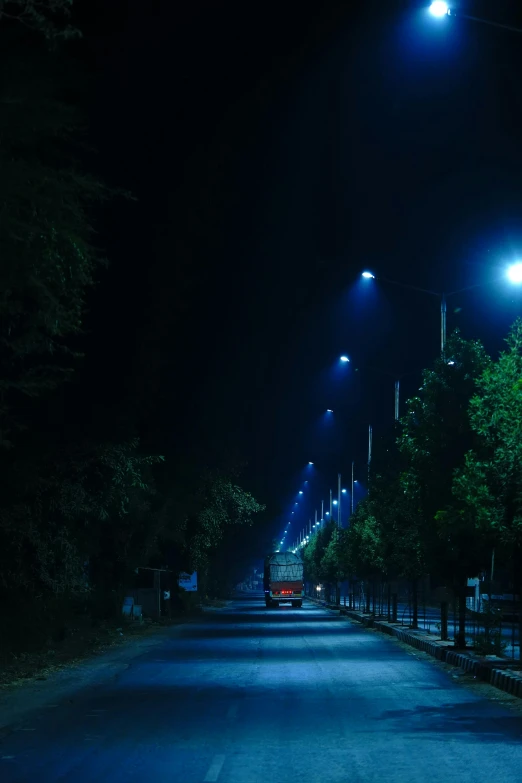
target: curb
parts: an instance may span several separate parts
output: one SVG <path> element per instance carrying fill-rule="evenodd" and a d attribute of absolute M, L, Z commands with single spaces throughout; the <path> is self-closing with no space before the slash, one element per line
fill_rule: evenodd
<path fill-rule="evenodd" d="M 403 642 L 430 655 L 440 661 L 459 668 L 479 679 L 511 695 L 522 698 L 522 674 L 515 673 L 507 668 L 494 668 L 483 659 L 474 659 L 465 653 L 461 653 L 402 628 L 397 627 L 381 620 L 377 620 L 371 616 L 365 616 L 351 610 L 311 598 L 307 598 L 312 602 L 330 609 L 335 609 L 342 614 L 366 627 L 371 627 L 381 632 L 397 638 Z M 522 669 L 522 661 L 517 664 Z M 506 661 L 506 666 L 513 665 Z"/>

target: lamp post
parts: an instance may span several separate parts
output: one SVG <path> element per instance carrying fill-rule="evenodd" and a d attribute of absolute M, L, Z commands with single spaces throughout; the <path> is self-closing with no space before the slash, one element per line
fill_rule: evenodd
<path fill-rule="evenodd" d="M 445 16 L 460 17 L 498 28 L 518 33 L 522 33 L 522 29 L 514 26 L 501 23 L 464 13 L 456 12 L 448 3 L 441 0 L 435 0 L 429 5 L 429 10 L 432 15 L 437 18 L 441 18 Z"/>
<path fill-rule="evenodd" d="M 351 516 L 353 515 L 354 511 L 354 461 L 352 461 L 351 470 Z"/>
<path fill-rule="evenodd" d="M 362 273 L 362 277 L 366 279 L 376 279 L 396 286 L 401 288 L 431 295 L 440 299 L 440 336 L 441 354 L 443 358 L 445 357 L 446 337 L 446 316 L 447 310 L 446 301 L 449 297 L 475 289 L 490 285 L 490 283 L 480 283 L 465 287 L 448 293 L 429 290 L 375 275 L 372 272 L 366 271 Z M 509 280 L 514 284 L 518 284 L 522 283 L 522 262 L 517 262 L 509 266 L 506 273 Z"/>

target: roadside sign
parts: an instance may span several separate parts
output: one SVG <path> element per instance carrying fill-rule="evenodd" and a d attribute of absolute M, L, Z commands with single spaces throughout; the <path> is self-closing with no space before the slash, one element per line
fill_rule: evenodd
<path fill-rule="evenodd" d="M 193 592 L 197 592 L 197 572 L 193 572 L 192 574 L 183 573 L 180 574 L 178 583 L 180 587 L 187 591 Z"/>

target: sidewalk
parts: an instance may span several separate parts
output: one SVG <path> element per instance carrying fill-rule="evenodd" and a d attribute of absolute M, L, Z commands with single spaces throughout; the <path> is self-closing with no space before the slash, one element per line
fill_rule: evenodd
<path fill-rule="evenodd" d="M 495 656 L 482 656 L 470 650 L 462 651 L 455 650 L 453 642 L 443 642 L 435 634 L 427 632 L 426 629 L 413 630 L 400 623 L 387 622 L 384 618 L 370 615 L 354 610 L 321 601 L 312 597 L 307 597 L 310 601 L 333 611 L 338 611 L 343 615 L 362 624 L 392 636 L 409 645 L 425 652 L 437 659 L 450 665 L 458 667 L 471 674 L 475 677 L 512 695 L 522 698 L 522 671 L 519 661 Z"/>

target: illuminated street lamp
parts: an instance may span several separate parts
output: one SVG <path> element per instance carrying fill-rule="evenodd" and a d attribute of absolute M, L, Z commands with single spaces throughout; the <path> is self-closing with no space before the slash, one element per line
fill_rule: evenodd
<path fill-rule="evenodd" d="M 427 294 L 434 296 L 440 299 L 440 323 L 441 345 L 441 353 L 444 358 L 446 343 L 446 316 L 447 308 L 446 301 L 449 297 L 475 289 L 490 285 L 490 283 L 480 283 L 465 287 L 448 293 L 438 292 L 393 280 L 383 277 L 363 272 L 362 277 L 374 279 L 388 283 L 404 289 Z M 509 267 L 507 271 L 507 275 L 510 281 L 515 284 L 522 283 L 522 262 L 517 262 Z"/>
<path fill-rule="evenodd" d="M 429 11 L 431 15 L 437 18 L 441 18 L 445 16 L 456 17 L 460 17 L 485 24 L 489 26 L 500 28 L 513 32 L 522 33 L 522 29 L 511 25 L 508 25 L 478 17 L 469 14 L 457 12 L 448 3 L 443 0 L 434 0 L 429 6 Z"/>
<path fill-rule="evenodd" d="M 344 363 L 346 363 L 350 361 L 349 357 L 345 355 L 343 355 L 340 357 L 340 361 Z"/>
<path fill-rule="evenodd" d="M 507 271 L 507 276 L 510 281 L 514 284 L 518 284 L 522 283 L 522 262 L 517 262 L 509 267 Z"/>
<path fill-rule="evenodd" d="M 445 15 L 449 15 L 450 10 L 448 4 L 442 0 L 435 0 L 435 2 L 432 2 L 429 8 L 431 14 L 436 17 L 441 17 Z"/>

